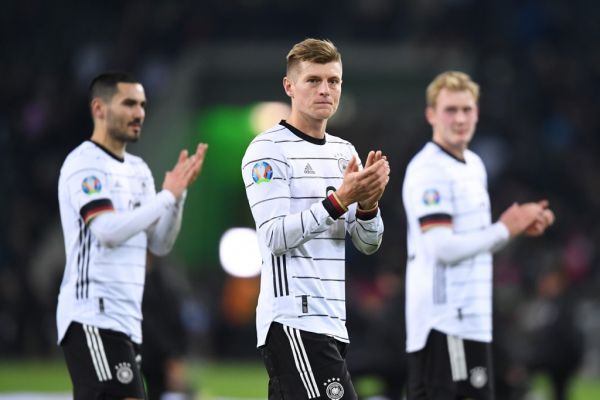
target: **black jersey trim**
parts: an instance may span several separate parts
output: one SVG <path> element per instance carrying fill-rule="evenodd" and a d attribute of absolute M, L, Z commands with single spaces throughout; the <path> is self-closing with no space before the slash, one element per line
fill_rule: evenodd
<path fill-rule="evenodd" d="M 289 286 L 287 272 L 287 268 L 286 255 L 278 256 L 277 257 L 272 254 L 271 256 L 273 279 L 274 297 L 281 297 L 289 295 Z"/>
<path fill-rule="evenodd" d="M 449 156 L 455 160 L 461 163 L 466 164 L 466 160 L 458 157 L 447 150 L 440 144 L 434 141 L 431 142 L 436 145 L 441 150 Z"/>
<path fill-rule="evenodd" d="M 114 207 L 111 200 L 107 198 L 102 198 L 87 203 L 81 207 L 80 211 L 80 215 L 86 225 L 95 217 L 101 213 L 106 212 L 114 211 Z"/>
<path fill-rule="evenodd" d="M 324 137 L 321 139 L 316 138 L 308 135 L 297 128 L 291 125 L 284 120 L 281 120 L 279 124 L 285 127 L 289 130 L 295 135 L 301 139 L 317 145 L 325 145 L 326 143 L 326 138 Z"/>
<path fill-rule="evenodd" d="M 420 217 L 418 220 L 421 227 L 433 225 L 441 225 L 452 224 L 452 215 L 445 213 L 433 213 L 435 214 L 430 214 Z"/>
<path fill-rule="evenodd" d="M 89 268 L 91 245 L 91 233 L 87 225 L 80 219 L 79 222 L 79 239 L 78 243 L 79 247 L 77 258 L 78 270 L 75 295 L 76 299 L 88 298 L 89 292 Z"/>
<path fill-rule="evenodd" d="M 125 157 L 120 157 L 115 154 L 108 149 L 106 147 L 95 141 L 90 139 L 89 141 L 98 147 L 102 150 L 108 155 L 112 158 L 119 162 L 123 163 L 125 161 L 124 158 Z"/>

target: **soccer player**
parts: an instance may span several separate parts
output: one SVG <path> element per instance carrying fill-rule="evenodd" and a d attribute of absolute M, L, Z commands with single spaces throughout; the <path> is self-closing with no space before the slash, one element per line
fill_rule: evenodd
<path fill-rule="evenodd" d="M 407 168 L 403 186 L 403 200 L 408 222 L 408 258 L 406 276 L 406 319 L 409 374 L 408 383 L 408 399 L 494 399 L 491 352 L 492 330 L 492 253 L 500 249 L 512 238 L 523 233 L 534 236 L 541 235 L 555 218 L 546 201 L 536 203 L 514 204 L 503 212 L 498 222 L 492 223 L 485 168 L 480 158 L 467 148 L 474 134 L 478 117 L 479 86 L 467 75 L 461 72 L 449 71 L 438 75 L 428 87 L 426 93 L 427 100 L 426 117 L 433 130 L 432 140 L 411 160 Z"/>
<path fill-rule="evenodd" d="M 291 99 L 290 117 L 256 137 L 249 145 L 242 161 L 242 172 L 250 208 L 255 220 L 263 262 L 256 323 L 259 349 L 269 375 L 269 399 L 357 399 L 345 361 L 349 338 L 345 323 L 345 236 L 348 231 L 354 247 L 367 255 L 378 250 L 382 239 L 383 225 L 378 203 L 389 180 L 389 163 L 381 151 L 370 151 L 364 169 L 352 144 L 326 132 L 327 121 L 335 113 L 340 100 L 342 81 L 341 55 L 329 40 L 307 39 L 294 45 L 287 56 L 287 73 L 283 80 L 284 90 Z"/>
<path fill-rule="evenodd" d="M 59 204 L 66 251 L 66 265 L 60 289 L 57 311 L 58 340 L 63 349 L 72 381 L 75 400 L 104 399 L 143 399 L 145 395 L 139 367 L 141 336 L 141 304 L 144 285 L 147 249 L 157 255 L 165 255 L 171 250 L 180 228 L 186 189 L 197 177 L 201 170 L 207 148 L 207 144 L 199 144 L 195 155 L 189 156 L 186 150 L 182 150 L 174 168 L 167 172 L 160 192 L 156 193 L 151 171 L 142 159 L 126 152 L 126 145 L 139 139 L 145 115 L 146 99 L 143 86 L 129 75 L 121 73 L 105 73 L 95 78 L 90 85 L 91 107 L 94 129 L 90 140 L 83 142 L 68 155 L 61 169 L 58 186 Z"/>

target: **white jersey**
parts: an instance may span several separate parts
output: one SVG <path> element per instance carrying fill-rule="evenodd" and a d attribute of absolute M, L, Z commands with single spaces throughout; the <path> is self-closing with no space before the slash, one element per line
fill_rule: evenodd
<path fill-rule="evenodd" d="M 411 161 L 407 168 L 403 186 L 403 200 L 408 222 L 408 259 L 406 275 L 406 302 L 407 352 L 414 352 L 423 348 L 431 329 L 466 339 L 484 342 L 492 342 L 492 253 L 485 250 L 454 264 L 444 264 L 434 257 L 423 236 L 427 230 L 437 226 L 447 226 L 456 234 L 466 234 L 484 230 L 491 225 L 491 213 L 485 168 L 480 158 L 473 152 L 465 150 L 465 161 L 456 158 L 433 142 L 429 142 Z"/>
<path fill-rule="evenodd" d="M 91 141 L 85 141 L 68 155 L 61 169 L 58 188 L 60 213 L 64 236 L 66 256 L 66 265 L 59 296 L 57 312 L 58 338 L 60 343 L 71 321 L 126 333 L 134 342 L 141 343 L 141 305 L 145 276 L 147 241 L 147 232 L 141 231 L 119 245 L 114 247 L 103 246 L 90 230 L 88 223 L 97 214 L 111 209 L 117 212 L 131 210 L 146 203 L 155 197 L 154 181 L 148 166 L 141 158 L 125 153 L 124 159 L 120 160 L 106 150 Z"/>
<path fill-rule="evenodd" d="M 258 346 L 264 345 L 271 322 L 276 321 L 284 325 L 303 330 L 331 336 L 343 342 L 350 342 L 346 328 L 345 289 L 345 234 L 349 233 L 355 246 L 364 253 L 371 254 L 379 248 L 383 232 L 383 223 L 379 212 L 363 219 L 356 220 L 356 205 L 350 205 L 348 212 L 332 210 L 328 191 L 340 187 L 347 163 L 357 152 L 349 142 L 328 134 L 321 140 L 310 137 L 283 121 L 279 124 L 256 137 L 249 146 L 242 160 L 242 174 L 250 207 L 256 224 L 261 255 L 263 260 L 260 292 L 257 309 L 257 324 Z"/>

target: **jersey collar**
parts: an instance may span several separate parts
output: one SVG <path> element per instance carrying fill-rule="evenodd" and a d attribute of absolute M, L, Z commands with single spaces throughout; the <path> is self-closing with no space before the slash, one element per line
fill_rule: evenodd
<path fill-rule="evenodd" d="M 102 150 L 108 155 L 117 161 L 121 162 L 122 163 L 124 162 L 124 158 L 118 156 L 113 153 L 108 149 L 102 145 L 90 139 L 89 141 L 91 142 Z"/>
<path fill-rule="evenodd" d="M 304 133 L 295 127 L 291 125 L 284 120 L 281 120 L 279 124 L 285 127 L 290 130 L 293 134 L 302 139 L 311 143 L 319 145 L 323 145 L 326 144 L 326 138 L 318 139 L 308 135 Z"/>
<path fill-rule="evenodd" d="M 449 156 L 451 157 L 455 160 L 461 163 L 466 164 L 466 160 L 458 157 L 446 150 L 444 147 L 432 140 L 431 143 L 432 143 Z"/>

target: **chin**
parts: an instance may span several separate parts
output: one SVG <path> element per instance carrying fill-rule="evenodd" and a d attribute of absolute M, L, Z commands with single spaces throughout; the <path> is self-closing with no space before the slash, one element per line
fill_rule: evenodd
<path fill-rule="evenodd" d="M 324 111 L 323 109 L 323 111 L 315 113 L 314 117 L 316 118 L 314 119 L 326 120 L 332 117 L 335 113 L 335 111 L 329 111 L 331 110 Z"/>

